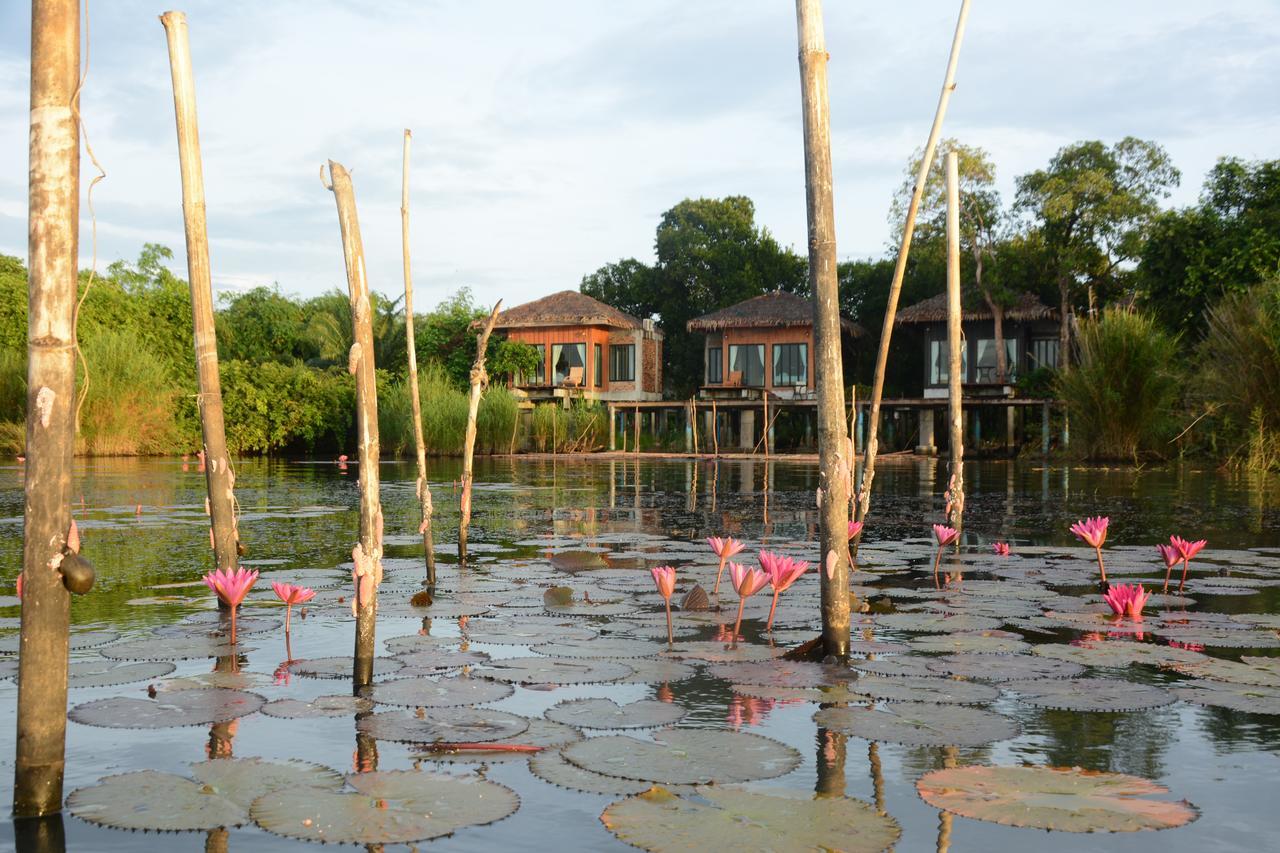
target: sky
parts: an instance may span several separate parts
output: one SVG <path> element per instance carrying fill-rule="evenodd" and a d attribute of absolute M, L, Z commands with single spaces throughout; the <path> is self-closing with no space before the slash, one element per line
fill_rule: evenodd
<path fill-rule="evenodd" d="M 784 0 L 383 0 L 379 2 L 192 0 L 187 7 L 198 102 L 214 288 L 222 293 L 275 284 L 286 293 L 308 296 L 346 285 L 335 205 L 318 176 L 329 157 L 349 168 L 354 180 L 371 287 L 392 295 L 402 292 L 400 217 L 402 131 L 412 129 L 411 238 L 416 306 L 424 310 L 469 286 L 478 302 L 516 304 L 578 285 L 584 275 L 626 256 L 652 262 L 654 231 L 661 214 L 684 198 L 747 195 L 756 202 L 757 223 L 803 254 L 806 241 L 804 175 L 794 3 Z M 973 2 L 944 134 L 991 152 L 1005 199 L 1012 200 L 1015 176 L 1044 166 L 1060 147 L 1082 139 L 1147 138 L 1163 144 L 1184 176 L 1169 205 L 1194 203 L 1204 175 L 1219 157 L 1280 158 L 1280 4 L 1273 0 L 1083 0 L 1062 4 L 1006 0 Z M 928 137 L 959 7 L 958 0 L 825 2 L 837 244 L 841 259 L 884 255 L 889 238 L 887 210 L 908 158 Z M 107 176 L 94 191 L 99 269 L 153 241 L 173 248 L 175 273 L 186 274 L 176 137 L 162 7 L 124 0 L 90 2 L 90 66 L 81 102 L 86 131 Z M 30 4 L 11 0 L 0 5 L 0 171 L 0 252 L 25 257 Z M 82 266 L 92 259 L 88 211 L 82 204 Z"/>

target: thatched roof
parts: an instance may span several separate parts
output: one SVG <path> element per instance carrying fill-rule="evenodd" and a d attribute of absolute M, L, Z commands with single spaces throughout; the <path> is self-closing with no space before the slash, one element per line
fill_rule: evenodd
<path fill-rule="evenodd" d="M 527 328 L 551 326 L 604 326 L 626 329 L 642 329 L 642 320 L 589 296 L 573 290 L 565 290 L 500 312 L 494 328 L 499 329 Z"/>
<path fill-rule="evenodd" d="M 947 317 L 947 295 L 942 293 L 901 310 L 896 317 L 896 324 L 916 324 L 946 322 Z M 1034 294 L 1023 292 L 1017 295 L 1012 305 L 1005 309 L 1004 316 L 1005 321 L 1023 322 L 1058 319 L 1058 311 L 1044 304 Z M 962 320 L 967 321 L 992 320 L 992 313 L 984 301 L 974 305 L 965 305 L 962 298 Z"/>
<path fill-rule="evenodd" d="M 728 328 L 759 328 L 811 326 L 813 322 L 813 300 L 790 293 L 776 292 L 762 295 L 701 316 L 688 321 L 686 330 L 706 332 L 718 331 Z M 856 323 L 842 316 L 841 323 L 844 331 L 852 337 L 860 337 L 865 331 Z"/>

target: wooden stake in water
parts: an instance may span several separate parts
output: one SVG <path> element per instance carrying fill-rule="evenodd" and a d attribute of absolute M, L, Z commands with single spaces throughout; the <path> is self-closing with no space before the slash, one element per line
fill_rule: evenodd
<path fill-rule="evenodd" d="M 460 512 L 458 550 L 460 563 L 465 564 L 469 522 L 470 524 L 474 452 L 477 435 L 477 417 L 482 394 L 488 383 L 488 376 L 485 365 L 488 342 L 496 322 L 502 302 L 501 298 L 494 306 L 477 339 L 477 353 L 470 375 L 470 385 L 468 418 L 464 442 L 464 450 Z"/>
<path fill-rule="evenodd" d="M 890 342 L 917 214 L 951 94 L 955 87 L 955 73 L 971 0 L 962 0 L 943 84 L 930 133 L 926 143 L 911 200 L 904 221 L 904 229 L 885 311 L 874 374 L 861 486 L 857 507 L 857 520 L 863 520 L 868 513 L 878 447 L 878 434 L 881 404 Z"/>
<path fill-rule="evenodd" d="M 23 582 L 23 604 L 21 613 L 13 817 L 30 818 L 53 814 L 61 809 L 65 751 L 69 626 L 69 595 L 56 568 L 69 539 L 72 461 L 75 438 L 75 317 L 78 283 L 78 202 L 80 150 L 76 98 L 79 75 L 79 0 L 32 0 L 29 166 L 29 298 Z"/>
<path fill-rule="evenodd" d="M 433 506 L 428 480 L 416 357 L 409 233 L 409 161 L 411 138 L 411 130 L 404 129 L 401 207 L 403 269 L 405 294 L 406 342 L 408 358 L 408 376 L 418 475 L 416 488 L 421 507 L 421 533 L 423 537 L 428 586 L 435 587 L 436 579 L 432 529 Z"/>
<path fill-rule="evenodd" d="M 356 623 L 353 673 L 353 688 L 358 690 L 372 682 L 378 585 L 382 574 L 383 515 L 380 503 L 378 466 L 380 451 L 377 408 L 372 312 L 354 190 L 348 171 L 340 164 L 330 160 L 328 188 L 334 193 L 339 220 L 348 285 L 353 331 L 348 367 L 356 381 L 357 434 L 359 457 L 360 516 L 359 541 L 353 550 L 355 592 L 351 601 Z"/>
<path fill-rule="evenodd" d="M 813 295 L 819 465 L 818 485 L 821 604 L 825 654 L 842 658 L 848 656 L 850 639 L 849 555 L 847 533 L 851 460 L 848 456 L 844 424 L 843 376 L 828 105 L 827 62 L 820 0 L 796 0 L 805 156 L 810 290 Z"/>
<path fill-rule="evenodd" d="M 957 529 L 961 528 L 964 508 L 963 445 L 964 439 L 962 397 L 963 368 L 962 352 L 965 345 L 962 326 L 960 267 L 958 171 L 958 158 L 956 152 L 948 152 L 945 158 L 947 205 L 946 213 L 947 269 L 947 320 L 949 365 L 948 380 L 950 447 L 950 475 L 947 493 L 947 510 L 948 524 Z"/>

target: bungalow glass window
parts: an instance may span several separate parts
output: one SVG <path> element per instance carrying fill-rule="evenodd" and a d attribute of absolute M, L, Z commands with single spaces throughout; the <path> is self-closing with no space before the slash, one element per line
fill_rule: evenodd
<path fill-rule="evenodd" d="M 575 370 L 576 384 L 580 384 L 584 381 L 586 350 L 586 343 L 572 343 L 568 344 L 555 344 L 552 348 L 552 355 L 554 384 L 560 385 L 570 378 L 571 372 Z"/>
<path fill-rule="evenodd" d="M 803 385 L 807 384 L 807 344 L 798 343 L 776 345 L 772 346 L 773 362 L 773 383 L 774 387 L 783 386 Z"/>
<path fill-rule="evenodd" d="M 765 349 L 764 344 L 750 344 L 748 345 L 731 345 L 729 349 L 730 373 L 739 375 L 741 385 L 752 387 L 764 387 Z"/>
<path fill-rule="evenodd" d="M 537 365 L 533 374 L 531 384 L 536 385 L 544 385 L 546 378 L 545 374 L 546 366 L 546 354 L 545 345 L 541 344 L 536 344 L 532 345 L 538 356 Z"/>
<path fill-rule="evenodd" d="M 975 368 L 975 382 L 982 383 L 997 383 L 997 349 L 994 339 L 979 339 L 977 343 L 977 358 Z M 1005 338 L 1005 342 L 1007 376 L 1006 380 L 1011 381 L 1017 378 L 1017 340 L 1012 338 Z"/>
<path fill-rule="evenodd" d="M 1043 368 L 1056 369 L 1058 362 L 1059 341 L 1055 338 L 1032 339 L 1029 355 L 1029 369 Z"/>
<path fill-rule="evenodd" d="M 723 383 L 723 350 L 721 346 L 707 348 L 706 353 L 707 362 L 706 367 L 706 382 L 710 385 Z"/>
<path fill-rule="evenodd" d="M 594 361 L 593 370 L 595 387 L 602 387 L 603 383 L 603 350 L 602 345 L 598 343 L 594 345 Z"/>
<path fill-rule="evenodd" d="M 610 365 L 609 382 L 632 382 L 635 378 L 635 344 L 610 345 Z"/>
<path fill-rule="evenodd" d="M 947 340 L 943 338 L 930 340 L 929 365 L 929 385 L 943 385 L 949 383 L 949 353 Z M 961 346 L 961 381 L 963 382 L 968 374 L 967 367 L 967 346 Z"/>

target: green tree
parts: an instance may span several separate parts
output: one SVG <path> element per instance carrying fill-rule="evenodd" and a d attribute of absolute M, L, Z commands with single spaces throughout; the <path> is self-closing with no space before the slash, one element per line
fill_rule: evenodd
<path fill-rule="evenodd" d="M 1226 294 L 1241 293 L 1280 270 L 1280 160 L 1250 162 L 1225 157 L 1208 173 L 1197 205 L 1160 214 L 1154 221 L 1137 270 L 1139 288 L 1148 305 L 1168 328 L 1185 333 L 1204 324 L 1206 311 Z"/>
<path fill-rule="evenodd" d="M 1181 178 L 1162 147 L 1153 142 L 1127 137 L 1110 147 L 1100 141 L 1079 142 L 1060 149 L 1047 167 L 1017 178 L 1017 207 L 1038 227 L 1051 261 L 1053 279 L 1057 285 L 1061 315 L 1060 336 L 1060 367 L 1068 366 L 1070 352 L 1070 317 L 1081 288 L 1086 288 L 1091 311 L 1099 297 L 1121 289 L 1126 268 L 1141 255 L 1149 224 L 1157 213 L 1158 203 Z"/>
<path fill-rule="evenodd" d="M 583 277 L 580 287 L 581 292 L 637 317 L 647 318 L 660 313 L 660 303 L 656 289 L 657 282 L 654 269 L 633 258 L 627 258 L 614 263 L 606 264 L 594 272 Z"/>
<path fill-rule="evenodd" d="M 240 294 L 224 294 L 221 298 L 223 306 L 215 318 L 220 359 L 256 363 L 271 361 L 290 362 L 296 359 L 306 359 L 314 356 L 314 349 L 307 340 L 303 309 L 299 303 L 280 293 L 277 287 L 261 286 Z"/>

